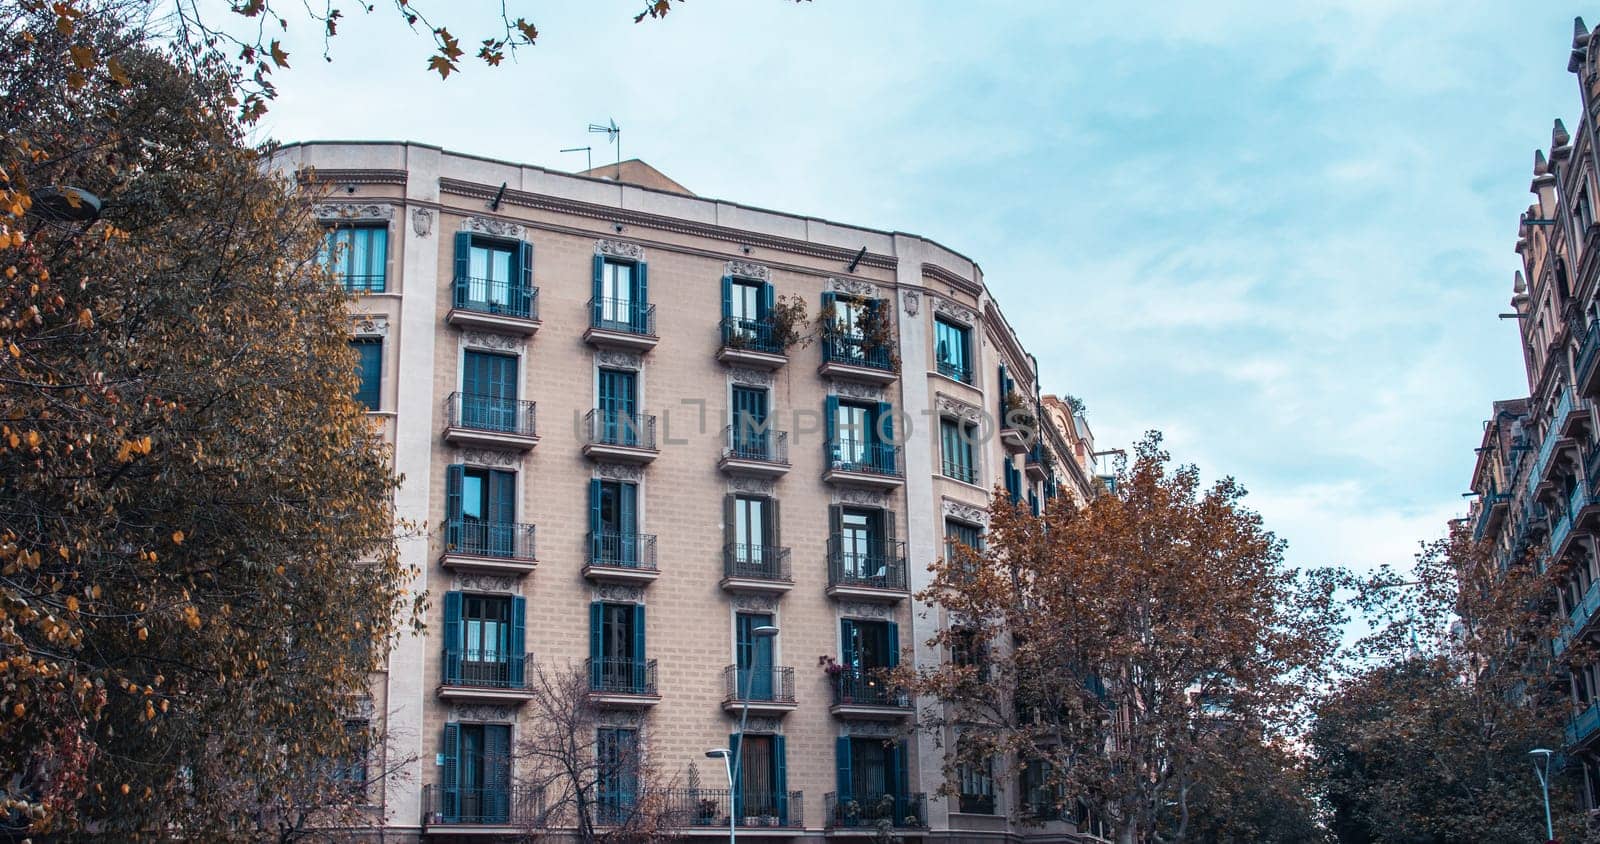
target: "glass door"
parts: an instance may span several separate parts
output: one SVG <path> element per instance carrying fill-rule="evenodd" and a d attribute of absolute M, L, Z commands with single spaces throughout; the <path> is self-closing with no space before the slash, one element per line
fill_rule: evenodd
<path fill-rule="evenodd" d="M 745 699 L 756 701 L 769 701 L 773 699 L 774 689 L 773 664 L 775 647 L 771 636 L 756 636 L 753 632 L 755 628 L 774 624 L 771 614 L 740 613 L 736 617 L 736 655 L 739 687 L 735 693 L 749 696 Z"/>

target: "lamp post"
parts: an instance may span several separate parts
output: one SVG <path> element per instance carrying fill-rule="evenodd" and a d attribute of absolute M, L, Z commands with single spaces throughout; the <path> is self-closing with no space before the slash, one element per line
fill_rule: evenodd
<path fill-rule="evenodd" d="M 743 685 L 743 693 L 740 698 L 741 706 L 741 715 L 733 749 L 719 748 L 706 751 L 707 758 L 720 757 L 724 759 L 729 785 L 729 842 L 736 842 L 736 795 L 737 785 L 735 771 L 739 768 L 748 716 L 750 695 L 754 676 L 758 668 L 754 645 L 756 640 L 774 638 L 780 629 L 772 625 L 761 625 L 751 629 L 752 641 L 751 662 L 748 675 Z M 736 690 L 739 684 L 736 676 L 735 684 Z M 738 671 L 736 654 L 735 672 Z"/>
<path fill-rule="evenodd" d="M 1547 831 L 1547 841 L 1553 841 L 1554 837 L 1549 804 L 1548 785 L 1548 770 L 1553 751 L 1542 748 L 1531 750 L 1528 755 L 1534 756 L 1534 769 L 1543 790 L 1544 809 Z M 1543 764 L 1542 769 L 1540 764 L 1541 760 Z"/>

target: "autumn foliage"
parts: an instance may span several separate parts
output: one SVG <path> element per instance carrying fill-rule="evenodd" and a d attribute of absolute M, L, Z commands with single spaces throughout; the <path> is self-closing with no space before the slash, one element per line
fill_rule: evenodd
<path fill-rule="evenodd" d="M 389 459 L 352 394 L 355 378 L 342 292 L 314 265 L 319 230 L 290 186 L 266 175 L 230 117 L 237 105 L 225 76 L 180 71 L 108 17 L 75 17 L 66 25 L 41 3 L 0 2 L 0 465 L 0 782 L 0 807 L 12 825 L 56 833 L 93 826 L 122 840 L 179 828 L 202 839 L 255 838 L 306 799 L 304 786 L 361 743 L 344 724 L 396 629 L 406 574 L 397 561 L 389 503 L 395 482 Z M 43 187 L 80 186 L 105 200 L 104 215 L 94 223 L 49 221 L 32 212 Z"/>

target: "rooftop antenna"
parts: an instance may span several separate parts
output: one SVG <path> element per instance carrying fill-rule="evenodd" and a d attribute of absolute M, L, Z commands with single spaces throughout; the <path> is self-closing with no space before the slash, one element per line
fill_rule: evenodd
<path fill-rule="evenodd" d="M 620 182 L 620 157 L 621 153 L 620 140 L 620 129 L 613 119 L 608 119 L 608 125 L 589 124 L 588 129 L 589 133 L 605 133 L 607 137 L 607 142 L 616 144 L 617 149 L 616 156 L 616 169 L 615 178 Z"/>
<path fill-rule="evenodd" d="M 586 171 L 592 170 L 592 146 L 584 146 L 571 148 L 561 149 L 560 152 L 565 153 L 584 151 L 586 154 Z"/>

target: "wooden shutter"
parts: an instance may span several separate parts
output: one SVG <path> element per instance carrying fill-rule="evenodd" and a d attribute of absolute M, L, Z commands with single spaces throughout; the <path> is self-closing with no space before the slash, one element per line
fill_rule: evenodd
<path fill-rule="evenodd" d="M 648 290 L 647 267 L 646 263 L 642 261 L 635 264 L 634 277 L 634 299 L 631 304 L 633 311 L 631 320 L 633 329 L 639 333 L 649 333 L 648 318 Z"/>
<path fill-rule="evenodd" d="M 457 232 L 454 236 L 454 262 L 455 282 L 458 290 L 465 290 L 470 271 L 470 255 L 472 243 L 472 235 L 468 232 Z M 458 297 L 457 304 L 461 304 Z"/>
<path fill-rule="evenodd" d="M 510 639 L 508 647 L 508 654 L 510 661 L 508 674 L 509 686 L 514 689 L 522 688 L 525 683 L 524 665 L 526 652 L 526 599 L 522 596 L 512 596 L 510 604 Z"/>
<path fill-rule="evenodd" d="M 602 255 L 594 255 L 592 263 L 593 270 L 592 279 L 592 326 L 600 326 L 603 312 L 603 280 L 605 261 Z"/>
<path fill-rule="evenodd" d="M 456 822 L 459 818 L 459 750 L 460 744 L 458 723 L 446 723 L 444 728 L 442 756 L 445 764 L 441 773 L 441 785 L 444 791 L 442 803 L 440 810 L 446 822 Z"/>
<path fill-rule="evenodd" d="M 731 803 L 733 818 L 743 818 L 742 779 L 744 761 L 742 756 L 741 737 L 739 733 L 729 734 L 729 741 L 728 748 L 731 754 L 729 760 L 732 782 L 732 794 Z"/>
<path fill-rule="evenodd" d="M 727 321 L 732 315 L 732 294 L 734 281 L 732 276 L 724 275 L 721 280 L 722 284 L 722 318 Z"/>
<path fill-rule="evenodd" d="M 897 667 L 899 663 L 900 649 L 898 622 L 885 622 L 887 633 L 888 647 L 889 651 L 888 656 L 888 667 L 893 668 Z"/>
<path fill-rule="evenodd" d="M 844 803 L 853 798 L 853 782 L 850 737 L 841 736 L 836 739 L 836 811 L 842 815 Z"/>
<path fill-rule="evenodd" d="M 591 689 L 602 689 L 603 663 L 603 616 L 604 604 L 598 601 L 590 603 L 590 675 Z"/>
<path fill-rule="evenodd" d="M 460 664 L 463 657 L 462 651 L 463 643 L 461 615 L 464 595 L 458 591 L 445 592 L 443 604 L 443 636 L 445 648 L 444 684 L 457 684 L 460 679 Z"/>
<path fill-rule="evenodd" d="M 633 690 L 638 693 L 642 693 L 646 691 L 645 685 L 647 677 L 645 607 L 641 604 L 636 604 L 633 609 L 633 645 L 634 679 Z"/>
<path fill-rule="evenodd" d="M 518 248 L 518 280 L 520 285 L 511 301 L 514 312 L 520 316 L 535 317 L 532 308 L 533 272 L 533 245 L 526 241 L 520 241 Z"/>
<path fill-rule="evenodd" d="M 724 537 L 725 545 L 733 545 L 739 541 L 736 531 L 738 502 L 736 494 L 726 494 L 724 498 Z M 738 549 L 733 547 L 731 550 L 737 559 Z"/>
<path fill-rule="evenodd" d="M 773 735 L 772 740 L 772 750 L 774 763 L 773 772 L 773 783 L 774 797 L 777 808 L 780 826 L 787 826 L 788 822 L 786 763 L 786 744 L 784 735 Z"/>
<path fill-rule="evenodd" d="M 446 520 L 445 543 L 447 549 L 455 549 L 461 545 L 464 474 L 464 465 L 455 464 L 447 467 L 446 478 Z"/>

